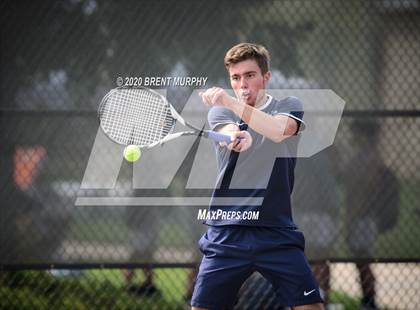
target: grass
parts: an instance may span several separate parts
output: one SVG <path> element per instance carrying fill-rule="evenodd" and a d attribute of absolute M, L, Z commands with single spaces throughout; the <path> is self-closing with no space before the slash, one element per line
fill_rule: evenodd
<path fill-rule="evenodd" d="M 163 299 L 176 303 L 182 303 L 187 284 L 187 276 L 191 269 L 179 268 L 158 268 L 153 270 L 155 279 L 154 282 L 160 291 Z M 124 280 L 123 270 L 111 269 L 100 270 L 99 268 L 94 270 L 90 270 L 85 273 L 86 278 L 97 281 L 99 283 L 106 283 L 108 282 L 115 287 L 124 288 L 125 285 Z M 144 276 L 141 270 L 138 270 L 134 279 L 134 283 L 140 283 L 144 280 Z"/>
<path fill-rule="evenodd" d="M 146 310 L 151 309 L 165 309 L 172 310 L 183 309 L 187 303 L 183 300 L 188 269 L 156 269 L 155 274 L 156 278 L 155 282 L 162 294 L 149 297 L 141 297 L 132 295 L 126 291 L 122 270 L 88 270 L 79 277 L 55 277 L 45 271 L 21 271 L 4 273 L 0 283 L 0 309 L 17 309 L 24 310 L 29 309 L 33 310 L 50 308 L 55 309 L 138 309 Z M 141 276 L 137 279 L 141 281 Z"/>
<path fill-rule="evenodd" d="M 344 310 L 352 310 L 359 309 L 360 302 L 361 301 L 356 298 L 352 297 L 341 291 L 331 291 L 329 295 L 329 303 L 332 304 L 341 304 L 344 308 Z"/>
<path fill-rule="evenodd" d="M 84 271 L 79 277 L 55 277 L 46 271 L 23 271 L 3 273 L 3 276 L 0 280 L 0 309 L 32 310 L 45 309 L 73 309 L 77 310 L 94 309 L 113 309 L 170 310 L 186 309 L 187 304 L 183 299 L 187 282 L 188 269 L 177 268 L 165 269 L 155 269 L 155 283 L 161 292 L 159 296 L 149 297 L 140 297 L 129 294 L 125 289 L 123 270 L 111 269 L 104 270 L 100 269 Z M 331 291 L 330 296 L 330 302 L 343 305 L 345 310 L 351 310 L 358 309 L 359 300 L 339 291 Z M 135 281 L 139 283 L 144 279 L 142 273 L 138 272 Z"/>

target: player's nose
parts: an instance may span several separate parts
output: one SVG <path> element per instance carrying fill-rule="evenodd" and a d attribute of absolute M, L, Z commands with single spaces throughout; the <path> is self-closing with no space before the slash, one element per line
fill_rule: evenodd
<path fill-rule="evenodd" d="M 240 85 L 242 89 L 247 88 L 248 88 L 248 84 L 245 78 L 246 77 L 242 77 L 240 81 Z"/>

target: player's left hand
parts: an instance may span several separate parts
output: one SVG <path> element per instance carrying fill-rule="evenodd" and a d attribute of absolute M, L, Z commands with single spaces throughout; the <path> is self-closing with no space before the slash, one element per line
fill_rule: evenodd
<path fill-rule="evenodd" d="M 235 99 L 228 94 L 225 90 L 219 87 L 213 87 L 208 89 L 204 92 L 200 92 L 199 94 L 206 105 L 211 107 L 212 106 L 227 106 Z"/>

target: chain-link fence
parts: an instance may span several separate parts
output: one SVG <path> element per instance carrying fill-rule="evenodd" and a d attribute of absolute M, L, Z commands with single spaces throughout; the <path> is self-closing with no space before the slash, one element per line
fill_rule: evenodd
<path fill-rule="evenodd" d="M 382 308 L 387 309 L 419 309 L 420 286 L 420 173 L 419 147 L 420 111 L 420 4 L 418 0 L 385 1 L 179 1 L 175 3 L 149 1 L 116 3 L 96 0 L 67 1 L 5 2 L 0 3 L 1 13 L 0 187 L 0 309 L 184 309 L 187 305 L 201 256 L 196 243 L 206 228 L 196 217 L 201 206 L 159 205 L 75 205 L 78 198 L 91 195 L 106 197 L 147 197 L 155 201 L 162 195 L 196 197 L 210 193 L 211 188 L 187 189 L 188 180 L 200 140 L 194 140 L 175 171 L 167 171 L 159 177 L 172 179 L 166 189 L 133 189 L 133 165 L 121 160 L 114 186 L 104 189 L 80 189 L 81 184 L 100 133 L 96 112 L 100 100 L 109 89 L 116 86 L 117 78 L 145 81 L 145 77 L 207 77 L 206 88 L 216 85 L 229 88 L 223 61 L 226 50 L 240 41 L 259 42 L 271 52 L 271 89 L 332 89 L 347 103 L 332 146 L 311 157 L 298 159 L 293 196 L 293 218 L 306 236 L 306 251 L 330 309 Z M 268 282 L 255 273 L 242 287 L 238 295 L 236 309 L 282 309 Z M 180 112 L 196 86 L 168 87 L 167 96 Z M 98 170 L 108 171 L 122 150 L 102 149 L 102 160 Z"/>

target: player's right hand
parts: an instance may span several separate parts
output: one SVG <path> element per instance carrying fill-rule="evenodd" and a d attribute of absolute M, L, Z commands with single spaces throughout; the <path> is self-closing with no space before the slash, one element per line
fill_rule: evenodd
<path fill-rule="evenodd" d="M 215 106 L 226 106 L 226 107 L 235 100 L 233 97 L 229 96 L 229 94 L 223 89 L 219 87 L 212 87 L 203 92 L 200 92 L 199 94 L 204 104 L 210 107 Z"/>

